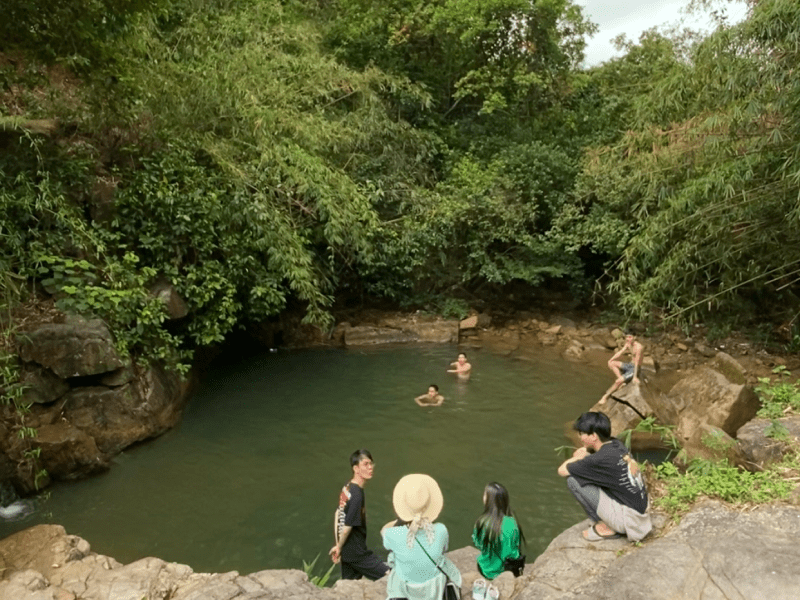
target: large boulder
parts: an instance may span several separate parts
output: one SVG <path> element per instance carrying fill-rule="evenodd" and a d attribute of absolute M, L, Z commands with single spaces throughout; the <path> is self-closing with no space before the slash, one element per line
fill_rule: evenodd
<path fill-rule="evenodd" d="M 64 323 L 53 323 L 43 324 L 33 329 L 16 334 L 20 357 L 25 361 L 35 363 L 49 369 L 59 377 L 63 379 L 89 376 L 116 370 L 122 367 L 124 363 L 116 351 L 112 336 L 104 322 L 98 319 L 89 320 L 73 316 L 67 318 Z"/>
<path fill-rule="evenodd" d="M 654 396 L 650 403 L 660 423 L 676 424 L 676 436 L 690 457 L 702 453 L 704 445 L 702 434 L 703 424 L 720 430 L 729 436 L 735 436 L 738 429 L 754 417 L 760 405 L 758 398 L 753 390 L 744 384 L 733 383 L 721 373 L 709 367 L 700 367 L 691 371 L 674 385 L 667 395 Z"/>
<path fill-rule="evenodd" d="M 800 440 L 800 416 L 796 415 L 773 420 L 761 418 L 751 420 L 739 429 L 736 436 L 739 447 L 745 459 L 744 465 L 750 468 L 760 469 L 774 462 L 780 461 L 785 453 L 793 447 L 797 447 Z"/>
<path fill-rule="evenodd" d="M 613 599 L 686 600 L 796 600 L 800 577 L 800 546 L 796 543 L 800 532 L 800 509 L 783 506 L 762 506 L 747 512 L 731 510 L 720 503 L 710 502 L 696 508 L 681 519 L 680 524 L 657 539 L 652 536 L 639 548 L 634 548 L 624 539 L 593 543 L 584 541 L 579 533 L 589 522 L 579 524 L 557 537 L 526 572 L 528 583 L 517 597 L 521 600 L 609 600 Z"/>
<path fill-rule="evenodd" d="M 177 374 L 169 373 L 158 367 L 150 367 L 141 378 L 132 383 L 118 387 L 92 386 L 76 388 L 66 395 L 63 410 L 63 418 L 67 423 L 91 436 L 102 453 L 111 456 L 133 443 L 159 435 L 178 422 L 186 397 L 184 386 Z"/>

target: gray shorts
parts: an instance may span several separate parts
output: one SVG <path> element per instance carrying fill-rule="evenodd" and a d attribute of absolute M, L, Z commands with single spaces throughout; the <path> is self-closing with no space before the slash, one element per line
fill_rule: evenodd
<path fill-rule="evenodd" d="M 633 363 L 622 363 L 620 370 L 620 372 L 624 379 L 624 383 L 630 383 L 634 376 L 635 372 L 635 368 Z"/>

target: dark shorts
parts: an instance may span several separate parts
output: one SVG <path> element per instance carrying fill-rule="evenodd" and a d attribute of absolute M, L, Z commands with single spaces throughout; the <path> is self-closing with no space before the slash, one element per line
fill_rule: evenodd
<path fill-rule="evenodd" d="M 355 561 L 345 562 L 343 559 L 341 563 L 342 574 L 341 578 L 357 580 L 366 577 L 371 580 L 376 580 L 381 578 L 388 572 L 389 568 L 377 555 L 372 552 L 359 558 Z"/>

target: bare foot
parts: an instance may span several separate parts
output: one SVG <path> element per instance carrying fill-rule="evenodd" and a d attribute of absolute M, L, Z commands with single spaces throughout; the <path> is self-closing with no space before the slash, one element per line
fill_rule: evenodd
<path fill-rule="evenodd" d="M 605 404 L 607 400 L 607 396 L 604 395 L 599 401 L 598 404 Z"/>

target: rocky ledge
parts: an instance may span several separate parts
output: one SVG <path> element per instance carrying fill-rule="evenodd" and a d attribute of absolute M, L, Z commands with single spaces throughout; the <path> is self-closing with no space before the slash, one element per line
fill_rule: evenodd
<path fill-rule="evenodd" d="M 677 525 L 656 514 L 656 532 L 639 545 L 632 545 L 624 539 L 587 543 L 580 535 L 589 522 L 580 523 L 559 535 L 516 581 L 508 572 L 496 580 L 503 600 L 639 600 L 797 600 L 800 593 L 800 508 L 774 504 L 737 512 L 715 501 L 696 506 Z M 267 570 L 243 576 L 235 572 L 220 574 L 194 573 L 190 567 L 149 557 L 124 566 L 111 558 L 93 553 L 85 540 L 68 534 L 58 525 L 39 525 L 0 541 L 0 600 L 298 600 L 384 600 L 384 582 L 340 581 L 330 588 L 318 588 L 299 570 Z M 476 549 L 466 547 L 448 554 L 463 573 L 465 599 L 477 574 L 475 570 Z"/>

